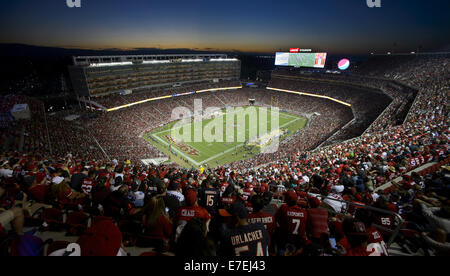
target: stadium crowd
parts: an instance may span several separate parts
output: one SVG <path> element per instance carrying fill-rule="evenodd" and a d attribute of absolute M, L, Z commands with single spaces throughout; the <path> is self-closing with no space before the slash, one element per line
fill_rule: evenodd
<path fill-rule="evenodd" d="M 26 154 L 10 151 L 1 153 L 0 179 L 1 229 L 3 234 L 2 253 L 6 255 L 68 255 L 66 242 L 50 242 L 44 253 L 44 242 L 29 232 L 24 232 L 24 225 L 38 225 L 39 231 L 62 230 L 77 236 L 82 255 L 126 255 L 127 246 L 150 247 L 155 251 L 143 255 L 166 255 L 170 252 L 178 256 L 265 256 L 269 255 L 296 256 L 320 255 L 371 256 L 387 255 L 393 238 L 406 252 L 439 255 L 449 255 L 450 218 L 448 150 L 449 138 L 447 98 L 449 90 L 449 57 L 440 57 L 439 62 L 425 56 L 400 61 L 382 74 L 417 88 L 418 93 L 404 123 L 398 125 L 390 123 L 389 112 L 384 112 L 375 124 L 362 137 L 314 150 L 296 143 L 303 140 L 312 147 L 351 120 L 347 111 L 311 99 L 272 92 L 279 98 L 280 108 L 304 114 L 318 112 L 319 125 L 314 126 L 314 118 L 304 132 L 311 132 L 311 138 L 302 133 L 293 136 L 292 147 L 285 145 L 273 156 L 257 156 L 249 160 L 203 171 L 183 169 L 172 165 L 143 166 L 129 156 L 112 161 L 63 155 L 52 157 L 45 151 L 30 151 Z M 270 105 L 270 93 L 244 89 L 242 96 L 236 91 L 188 96 L 148 104 L 145 109 L 137 106 L 104 115 L 89 127 L 107 152 L 114 152 L 114 147 L 139 136 L 141 130 L 155 126 L 149 122 L 168 122 L 167 113 L 182 102 L 189 108 L 192 100 L 201 97 L 204 107 L 242 103 L 253 97 L 260 103 Z M 359 95 L 338 98 L 353 103 L 356 109 L 375 120 L 391 102 L 387 99 Z M 337 92 L 328 84 L 273 79 L 272 86 L 313 91 L 318 88 L 329 96 Z M 122 147 L 117 154 L 124 150 L 133 155 L 138 153 Z M 322 133 L 314 133 L 325 126 L 330 129 Z M 333 121 L 345 118 L 330 125 L 330 114 Z M 427 164 L 432 167 L 418 169 Z"/>

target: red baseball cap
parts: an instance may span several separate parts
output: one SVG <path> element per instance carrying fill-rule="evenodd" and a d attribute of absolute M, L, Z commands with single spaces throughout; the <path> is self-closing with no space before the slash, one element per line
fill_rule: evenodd
<path fill-rule="evenodd" d="M 298 196 L 296 192 L 292 190 L 290 190 L 285 193 L 285 202 L 289 203 L 290 202 L 297 202 L 298 198 Z"/>
<path fill-rule="evenodd" d="M 262 194 L 266 192 L 266 187 L 265 186 L 261 186 L 260 189 L 260 193 Z"/>

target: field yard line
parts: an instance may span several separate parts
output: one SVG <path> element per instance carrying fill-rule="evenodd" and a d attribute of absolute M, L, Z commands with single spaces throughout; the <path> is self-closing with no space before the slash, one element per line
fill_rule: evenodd
<path fill-rule="evenodd" d="M 210 147 L 205 144 L 205 146 L 201 147 L 204 149 L 200 151 L 199 149 L 199 151 L 203 153 L 204 152 L 208 153 L 205 155 L 210 156 L 212 154 L 213 154 L 218 151 L 215 150 L 213 149 L 217 147 L 214 147 L 214 144 L 211 150 Z M 187 145 L 191 146 L 193 145 L 189 144 Z M 225 141 L 224 142 L 225 144 Z"/>
<path fill-rule="evenodd" d="M 199 163 L 195 161 L 188 156 L 187 156 L 175 147 L 172 147 L 173 151 L 174 150 L 187 159 L 193 163 L 197 166 L 198 166 L 202 163 Z M 169 146 L 169 144 L 158 136 L 154 134 L 152 134 L 152 136 L 160 141 L 164 144 L 168 146 Z"/>
<path fill-rule="evenodd" d="M 172 130 L 177 130 L 183 128 L 184 126 L 188 126 L 192 129 L 193 124 L 192 121 L 188 123 L 188 124 L 180 126 L 181 127 L 173 128 L 174 129 Z M 203 123 L 205 120 L 213 119 L 211 118 L 207 119 L 202 119 L 201 124 L 202 122 L 202 128 L 203 126 L 204 128 Z M 154 133 L 155 134 L 159 134 L 164 132 L 168 130 L 165 130 L 160 132 Z M 224 111 L 221 116 L 224 117 L 226 114 Z M 170 132 L 172 129 L 171 127 L 169 130 Z M 234 113 L 238 113 L 236 112 L 238 111 L 234 112 Z"/>
<path fill-rule="evenodd" d="M 201 150 L 198 148 L 194 146 L 189 143 L 185 143 L 189 146 L 197 150 L 200 154 L 209 156 L 213 153 L 216 151 L 209 150 L 207 147 L 202 148 Z M 160 134 L 164 134 L 166 131 L 169 136 L 171 132 L 171 129 L 168 129 L 157 133 L 151 134 L 154 135 L 158 135 L 158 138 Z M 188 157 L 182 153 L 179 153 L 182 155 L 186 157 Z M 198 163 L 196 164 L 200 164 L 202 163 Z"/>
<path fill-rule="evenodd" d="M 286 117 L 291 118 L 298 118 L 302 116 L 295 116 L 288 114 L 284 112 L 282 114 L 280 111 L 280 117 L 283 117 L 283 115 L 286 119 Z"/>
<path fill-rule="evenodd" d="M 202 164 L 205 164 L 207 162 L 227 153 L 235 149 L 236 148 L 242 147 L 245 143 L 243 143 L 241 144 L 236 146 L 229 149 L 224 152 L 220 153 L 205 160 L 201 161 Z M 298 119 L 285 123 L 284 125 L 280 126 L 280 128 L 284 127 L 296 121 L 300 120 L 300 118 L 296 118 Z"/>
<path fill-rule="evenodd" d="M 209 158 L 202 161 L 201 160 L 201 164 L 204 164 L 211 160 L 214 160 L 216 158 L 226 154 L 234 150 L 243 146 L 244 146 L 244 143 L 237 145 L 234 147 L 230 148 L 227 150 L 223 152 Z"/>
<path fill-rule="evenodd" d="M 295 116 L 288 114 L 284 112 L 283 113 L 279 113 L 280 115 L 280 117 L 287 118 L 285 117 L 291 118 L 298 119 L 301 117 L 299 116 Z M 153 133 L 157 135 L 162 133 L 168 130 L 164 130 L 156 133 Z M 177 130 L 182 128 L 186 125 L 184 125 L 179 127 L 173 129 L 173 130 Z M 187 125 L 191 127 L 192 130 L 192 122 L 189 122 Z M 229 114 L 223 113 L 222 116 L 222 117 Z M 202 125 L 203 123 L 203 121 L 205 120 L 202 120 Z M 172 130 L 172 128 L 168 129 L 171 130 Z M 237 113 L 237 110 L 236 112 L 233 113 Z M 208 120 L 208 119 L 204 119 L 206 120 Z M 226 120 L 223 121 L 226 122 Z M 208 118 L 210 119 L 212 118 Z"/>

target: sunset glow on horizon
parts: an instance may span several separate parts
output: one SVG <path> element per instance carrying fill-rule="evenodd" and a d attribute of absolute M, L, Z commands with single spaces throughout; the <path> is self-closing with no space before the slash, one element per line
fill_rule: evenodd
<path fill-rule="evenodd" d="M 449 45 L 448 31 L 450 22 L 446 12 L 449 5 L 448 1 L 384 1 L 382 8 L 368 8 L 364 0 L 352 0 L 347 2 L 329 0 L 311 1 L 239 1 L 235 0 L 223 2 L 215 1 L 178 1 L 112 0 L 82 0 L 82 8 L 68 8 L 64 0 L 33 1 L 17 0 L 4 3 L 0 12 L 0 43 L 18 43 L 41 46 L 92 49 L 126 49 L 147 48 L 170 49 L 187 49 L 205 51 L 231 51 L 271 53 L 293 47 L 309 48 L 330 52 L 341 52 L 364 53 L 391 50 L 416 49 L 421 46 L 425 49 L 435 50 Z"/>

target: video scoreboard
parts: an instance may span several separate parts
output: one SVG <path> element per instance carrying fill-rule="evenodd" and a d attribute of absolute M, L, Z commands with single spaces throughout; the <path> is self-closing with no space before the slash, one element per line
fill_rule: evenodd
<path fill-rule="evenodd" d="M 327 53 L 308 53 L 304 52 L 298 53 L 288 52 L 290 53 L 284 52 L 276 52 L 275 65 L 280 66 L 306 67 L 317 68 L 324 68 L 326 63 Z"/>

